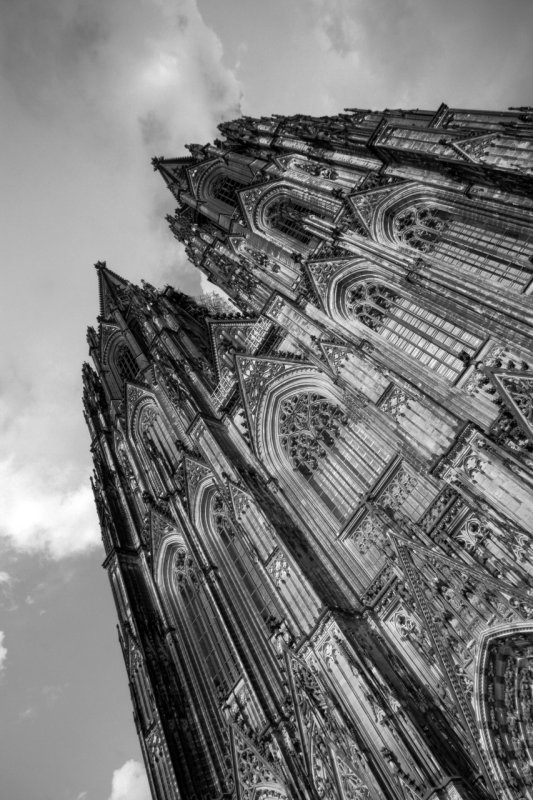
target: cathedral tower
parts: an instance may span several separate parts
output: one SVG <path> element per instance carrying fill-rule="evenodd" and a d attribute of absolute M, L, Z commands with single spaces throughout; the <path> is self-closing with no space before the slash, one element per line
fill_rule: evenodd
<path fill-rule="evenodd" d="M 178 205 L 168 224 L 194 264 L 232 301 L 188 297 L 176 289 L 132 285 L 99 262 L 97 268 L 101 305 L 98 330 L 88 329 L 92 366 L 83 367 L 85 413 L 95 462 L 94 490 L 140 741 L 155 800 L 468 800 L 533 798 L 533 303 L 533 108 L 488 113 L 442 107 L 435 111 L 348 111 L 335 117 L 245 118 L 220 126 L 223 140 L 189 147 L 190 156 L 153 161 Z"/>

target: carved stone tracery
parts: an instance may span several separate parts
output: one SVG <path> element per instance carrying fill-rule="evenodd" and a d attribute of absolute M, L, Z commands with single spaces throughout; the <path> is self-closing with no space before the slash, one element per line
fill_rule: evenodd
<path fill-rule="evenodd" d="M 336 439 L 341 435 L 342 427 L 349 421 L 343 411 L 337 406 L 316 393 L 305 392 L 288 397 L 282 402 L 279 420 L 279 433 L 282 445 L 294 469 L 299 469 L 310 475 L 317 469 L 320 461 L 334 445 Z"/>

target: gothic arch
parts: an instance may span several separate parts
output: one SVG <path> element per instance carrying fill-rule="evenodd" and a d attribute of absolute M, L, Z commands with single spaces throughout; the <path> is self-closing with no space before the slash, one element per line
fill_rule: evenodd
<path fill-rule="evenodd" d="M 483 745 L 495 774 L 502 795 L 509 800 L 533 799 L 533 748 L 531 744 L 531 696 L 533 689 L 533 623 L 515 623 L 495 626 L 485 631 L 479 640 L 474 689 L 475 705 Z"/>
<path fill-rule="evenodd" d="M 401 247 L 413 255 L 430 256 L 457 270 L 472 280 L 482 280 L 516 292 L 524 291 L 533 278 L 533 227 L 515 218 L 511 212 L 502 214 L 502 208 L 488 201 L 478 203 L 475 207 L 461 196 L 444 189 L 434 189 L 407 182 L 387 192 L 372 208 L 369 226 L 374 239 L 388 246 Z"/>
<path fill-rule="evenodd" d="M 242 527 L 238 525 L 234 517 L 230 499 L 222 494 L 211 476 L 206 476 L 198 486 L 195 497 L 193 516 L 197 528 L 202 531 L 210 560 L 221 568 L 225 576 L 231 578 L 227 585 L 233 595 L 244 591 L 243 601 L 255 607 L 258 616 L 265 623 L 279 612 L 277 594 L 272 584 L 272 580 L 253 558 L 253 554 Z"/>
<path fill-rule="evenodd" d="M 444 317 L 429 303 L 391 282 L 389 277 L 380 269 L 361 264 L 347 267 L 335 275 L 328 292 L 328 311 L 335 317 L 349 324 L 357 323 L 372 331 L 394 347 L 443 377 L 453 382 L 459 377 L 482 343 L 481 339 L 458 324 Z"/>
<path fill-rule="evenodd" d="M 216 203 L 227 213 L 238 209 L 238 201 L 237 192 L 246 187 L 247 182 L 245 177 L 229 167 L 223 160 L 217 159 L 204 170 L 198 183 L 197 196 L 201 202 Z"/>
<path fill-rule="evenodd" d="M 118 326 L 114 325 L 110 325 L 106 323 L 101 326 L 101 357 L 103 366 L 109 366 L 111 362 L 112 364 L 114 351 L 120 341 L 124 341 L 122 332 Z"/>
<path fill-rule="evenodd" d="M 172 567 L 175 551 L 179 549 L 188 549 L 182 533 L 175 527 L 169 525 L 169 530 L 162 540 L 155 556 L 153 567 L 153 572 L 156 583 L 162 592 L 163 600 L 168 612 L 171 612 L 171 606 L 169 602 L 169 597 L 171 592 L 172 580 Z"/>
<path fill-rule="evenodd" d="M 133 442 L 141 442 L 141 428 L 142 418 L 145 412 L 150 409 L 159 412 L 159 405 L 155 396 L 148 390 L 143 387 L 136 386 L 132 384 L 128 384 L 127 391 L 127 428 L 129 436 Z"/>
<path fill-rule="evenodd" d="M 127 421 L 126 428 L 128 432 L 128 436 L 143 463 L 145 474 L 149 475 L 156 484 L 158 491 L 162 490 L 161 478 L 154 466 L 158 465 L 166 474 L 173 474 L 178 466 L 181 459 L 181 455 L 176 446 L 175 436 L 171 424 L 159 403 L 157 397 L 145 388 L 131 384 L 127 384 Z"/>
<path fill-rule="evenodd" d="M 270 472 L 281 480 L 299 508 L 309 509 L 315 525 L 320 515 L 328 528 L 333 529 L 343 525 L 355 510 L 360 498 L 374 483 L 392 457 L 390 446 L 369 433 L 366 426 L 346 413 L 345 400 L 341 390 L 324 375 L 308 368 L 296 368 L 282 374 L 266 385 L 258 406 L 255 428 L 255 437 L 258 453 Z M 307 441 L 314 438 L 324 443 L 323 453 L 312 452 L 309 457 L 323 461 L 319 470 L 314 461 L 308 464 L 312 475 L 308 475 L 292 457 L 294 447 L 287 437 L 298 432 L 284 428 L 294 426 L 286 414 L 298 416 L 297 399 L 302 397 L 307 408 L 304 412 L 307 416 L 302 455 L 306 457 Z M 313 428 L 308 431 L 310 419 Z"/>
<path fill-rule="evenodd" d="M 102 367 L 108 371 L 112 377 L 108 378 L 108 385 L 116 398 L 122 394 L 126 383 L 135 379 L 139 371 L 139 367 L 136 356 L 127 335 L 118 327 L 106 324 L 102 326 L 101 343 L 101 351 Z"/>
<path fill-rule="evenodd" d="M 316 191 L 312 193 L 300 185 L 291 183 L 285 180 L 282 180 L 253 188 L 240 193 L 241 200 L 251 229 L 263 237 L 267 237 L 283 249 L 299 250 L 317 243 L 317 238 L 310 234 L 308 241 L 304 242 L 277 229 L 269 218 L 275 205 L 285 203 L 293 206 L 296 211 L 300 210 L 302 214 L 307 209 L 309 214 L 332 220 L 339 207 L 339 202 L 330 197 L 319 195 Z"/>
<path fill-rule="evenodd" d="M 208 198 L 205 188 L 213 174 L 223 170 L 224 166 L 224 162 L 219 158 L 214 158 L 199 164 L 195 164 L 187 169 L 187 175 L 192 194 L 197 200 L 204 201 Z"/>
<path fill-rule="evenodd" d="M 190 660 L 186 669 L 192 680 L 198 680 L 201 673 L 205 680 L 210 681 L 228 691 L 240 675 L 240 667 L 228 641 L 227 632 L 223 631 L 220 619 L 207 592 L 204 575 L 180 532 L 171 528 L 160 545 L 154 571 L 166 611 L 180 632 L 180 636 L 189 637 L 189 646 L 184 649 Z M 205 691 L 204 695 L 208 704 L 214 703 L 212 683 Z"/>

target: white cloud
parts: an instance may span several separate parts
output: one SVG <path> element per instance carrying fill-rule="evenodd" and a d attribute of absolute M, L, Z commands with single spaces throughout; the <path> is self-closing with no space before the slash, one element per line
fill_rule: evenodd
<path fill-rule="evenodd" d="M 114 771 L 112 781 L 112 791 L 109 800 L 151 800 L 151 795 L 148 782 L 144 768 L 140 763 L 130 758 L 122 767 Z"/>
<path fill-rule="evenodd" d="M 44 551 L 53 558 L 60 558 L 80 553 L 99 544 L 99 531 L 88 476 L 79 486 L 62 486 L 59 476 L 41 474 L 40 470 L 22 467 L 17 468 L 11 460 L 0 462 L 0 505 L 2 509 L 2 519 L 0 523 L 0 535 L 10 545 L 21 551 L 28 552 Z"/>
<path fill-rule="evenodd" d="M 206 141 L 216 135 L 216 123 L 240 114 L 240 85 L 233 72 L 224 65 L 221 41 L 205 24 L 194 0 L 48 0 L 19 0 L 15 3 L 0 3 L 0 92 L 5 95 L 3 106 L 11 124 L 11 151 L 0 154 L 7 164 L 6 182 L 14 185 L 21 198 L 12 195 L 0 260 L 18 266 L 7 273 L 3 297 L 25 297 L 25 325 L 14 303 L 6 302 L 0 321 L 0 336 L 5 342 L 16 337 L 16 347 L 6 347 L 0 357 L 0 491 L 0 538 L 21 552 L 44 552 L 55 559 L 83 552 L 100 541 L 88 480 L 89 441 L 81 413 L 80 365 L 85 353 L 85 324 L 94 322 L 97 311 L 97 284 L 87 268 L 99 258 L 108 259 L 111 268 L 136 281 L 138 272 L 154 283 L 177 282 L 194 292 L 199 285 L 199 274 L 187 265 L 180 249 L 169 234 L 163 216 L 172 209 L 172 198 L 149 164 L 151 155 L 182 153 L 186 141 Z M 46 209 L 29 228 L 26 213 L 21 213 L 35 185 L 48 186 Z M 22 159 L 25 167 L 10 178 L 9 171 Z"/>
<path fill-rule="evenodd" d="M 21 0 L 4 12 L 5 41 L 2 45 L 4 73 L 22 99 L 41 115 L 53 114 L 84 130 L 83 135 L 89 136 L 122 159 L 136 136 L 150 147 L 163 146 L 182 136 L 198 135 L 199 130 L 211 131 L 213 121 L 239 114 L 240 87 L 232 71 L 223 65 L 221 40 L 205 24 L 194 0 L 113 0 L 94 0 L 89 4 L 74 0 L 52 0 L 45 5 L 35 0 Z M 14 34 L 20 42 L 16 47 L 12 41 Z M 34 86 L 37 73 L 40 77 L 39 86 Z"/>
<path fill-rule="evenodd" d="M 0 671 L 4 668 L 7 654 L 7 650 L 3 644 L 5 636 L 3 632 L 0 631 Z"/>

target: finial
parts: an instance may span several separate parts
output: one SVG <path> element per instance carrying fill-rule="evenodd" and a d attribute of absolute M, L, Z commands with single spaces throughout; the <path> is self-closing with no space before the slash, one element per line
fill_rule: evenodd
<path fill-rule="evenodd" d="M 151 161 L 154 171 L 157 171 L 160 165 L 164 159 L 164 157 L 153 157 Z"/>
<path fill-rule="evenodd" d="M 100 271 L 106 269 L 106 262 L 104 261 L 97 261 L 94 265 L 95 269 L 98 271 Z"/>

